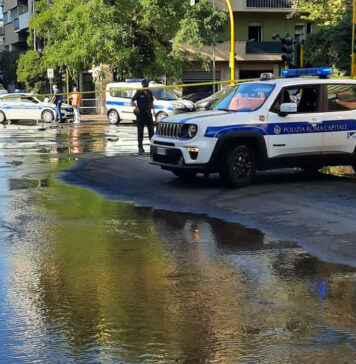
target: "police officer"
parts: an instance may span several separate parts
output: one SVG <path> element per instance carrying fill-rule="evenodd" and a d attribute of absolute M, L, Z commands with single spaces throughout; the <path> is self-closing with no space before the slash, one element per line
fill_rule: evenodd
<path fill-rule="evenodd" d="M 154 101 L 152 93 L 150 90 L 137 90 L 131 101 L 131 105 L 135 107 L 135 113 L 137 117 L 137 121 L 138 141 L 139 154 L 144 154 L 143 143 L 144 126 L 146 125 L 148 130 L 149 138 L 150 139 L 153 137 L 154 131 L 152 115 L 152 109 L 154 111 Z M 142 80 L 142 87 L 148 87 L 149 85 L 147 80 Z"/>

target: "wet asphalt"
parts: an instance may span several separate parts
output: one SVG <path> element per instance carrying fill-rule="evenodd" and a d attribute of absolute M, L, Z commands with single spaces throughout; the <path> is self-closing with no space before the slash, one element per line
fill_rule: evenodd
<path fill-rule="evenodd" d="M 0 362 L 87 363 L 107 362 L 132 363 L 354 363 L 356 347 L 356 274 L 355 179 L 351 168 L 326 170 L 313 178 L 295 169 L 261 172 L 252 186 L 237 190 L 224 188 L 215 174 L 207 178 L 201 176 L 189 182 L 183 182 L 170 173 L 149 164 L 149 155 L 137 155 L 136 129 L 130 122 L 115 126 L 93 121 L 79 125 L 19 124 L 0 127 Z"/>
<path fill-rule="evenodd" d="M 191 181 L 182 181 L 169 172 L 149 164 L 149 155 L 139 156 L 136 151 L 135 128 L 117 126 L 114 135 L 118 139 L 111 143 L 113 151 L 107 150 L 107 156 L 81 161 L 69 170 L 63 171 L 60 176 L 61 180 L 86 187 L 110 199 L 131 202 L 138 205 L 174 211 L 202 214 L 258 229 L 275 239 L 297 242 L 310 253 L 327 262 L 345 264 L 356 267 L 356 180 L 351 167 L 328 170 L 311 177 L 299 169 L 288 169 L 259 172 L 253 185 L 240 189 L 223 188 L 217 175 L 212 175 L 208 178 L 200 176 Z M 150 150 L 146 142 L 146 151 Z M 118 152 L 121 155 L 111 155 Z"/>

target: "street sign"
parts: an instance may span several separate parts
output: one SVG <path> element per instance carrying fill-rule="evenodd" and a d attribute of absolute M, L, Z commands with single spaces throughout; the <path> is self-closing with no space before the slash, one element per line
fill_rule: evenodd
<path fill-rule="evenodd" d="M 52 68 L 48 68 L 47 71 L 47 76 L 49 79 L 53 79 L 54 77 L 54 69 Z"/>

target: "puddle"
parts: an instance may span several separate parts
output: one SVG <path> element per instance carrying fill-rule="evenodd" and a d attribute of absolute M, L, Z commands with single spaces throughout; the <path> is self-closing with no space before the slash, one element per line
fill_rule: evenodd
<path fill-rule="evenodd" d="M 347 266 L 325 263 L 308 254 L 297 243 L 274 240 L 257 230 L 203 216 L 170 212 L 106 200 L 89 190 L 64 184 L 55 178 L 57 171 L 71 166 L 72 155 L 68 153 L 33 154 L 24 158 L 21 152 L 14 149 L 23 163 L 16 166 L 17 170 L 0 172 L 0 193 L 7 197 L 0 206 L 0 361 L 9 362 L 73 362 L 170 363 L 236 362 L 279 363 L 354 362 L 356 339 L 356 269 Z"/>

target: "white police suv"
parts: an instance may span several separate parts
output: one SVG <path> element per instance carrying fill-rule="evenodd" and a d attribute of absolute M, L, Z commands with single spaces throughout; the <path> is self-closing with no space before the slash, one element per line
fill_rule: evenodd
<path fill-rule="evenodd" d="M 56 118 L 56 110 L 55 105 L 51 104 L 48 102 L 43 102 L 29 93 L 14 93 L 12 94 L 5 94 L 0 96 L 0 123 L 4 123 L 5 121 L 24 120 L 42 120 L 46 122 L 53 122 Z M 63 103 L 61 111 L 63 119 L 69 119 L 74 117 L 74 109 L 69 105 Z"/>
<path fill-rule="evenodd" d="M 312 69 L 284 70 L 281 75 L 286 78 L 274 79 L 270 74 L 263 74 L 260 81 L 247 82 L 237 85 L 210 111 L 179 115 L 167 118 L 158 124 L 156 133 L 151 141 L 151 163 L 158 165 L 180 177 L 191 177 L 200 172 L 207 174 L 219 171 L 221 179 L 230 185 L 240 187 L 248 184 L 253 180 L 256 170 L 289 167 L 298 167 L 315 172 L 324 166 L 347 164 L 356 167 L 356 80 L 327 78 L 333 73 L 331 68 Z M 297 77 L 319 75 L 321 78 L 299 78 Z"/>
<path fill-rule="evenodd" d="M 123 120 L 136 120 L 136 116 L 134 112 L 135 107 L 131 106 L 131 100 L 137 89 L 142 88 L 142 79 L 128 79 L 124 82 L 119 82 L 111 83 L 106 86 L 106 104 L 108 120 L 110 124 L 116 124 Z M 148 87 L 157 87 L 156 89 L 151 89 L 154 99 L 154 103 L 156 122 L 168 116 L 186 112 L 196 111 L 194 103 L 188 100 L 179 99 L 176 94 L 168 89 L 157 88 L 164 85 L 154 82 L 150 82 Z"/>

